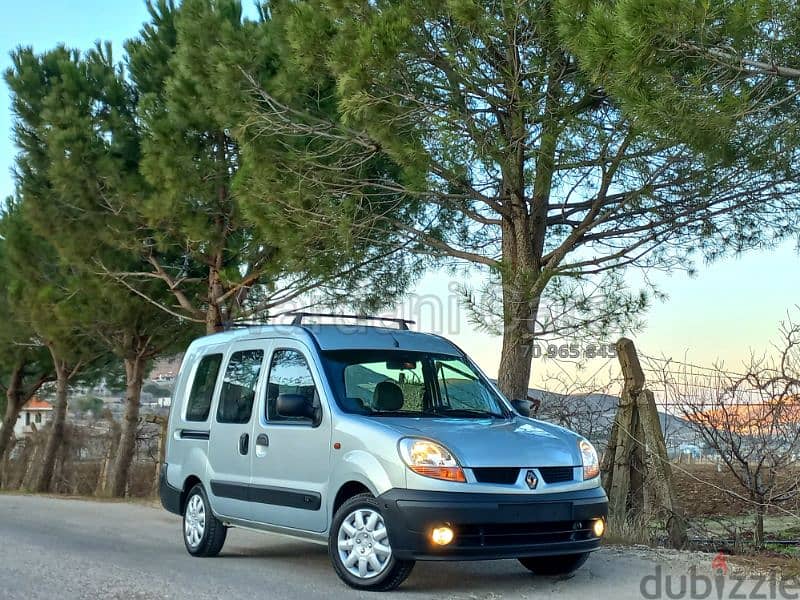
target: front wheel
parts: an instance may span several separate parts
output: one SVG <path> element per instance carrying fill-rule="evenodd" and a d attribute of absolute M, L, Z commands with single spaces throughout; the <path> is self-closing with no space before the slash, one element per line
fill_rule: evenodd
<path fill-rule="evenodd" d="M 210 557 L 218 555 L 226 541 L 227 529 L 213 514 L 202 485 L 197 484 L 190 491 L 184 507 L 183 522 L 183 536 L 186 548 L 191 555 L 199 557 Z"/>
<path fill-rule="evenodd" d="M 524 557 L 518 559 L 520 563 L 535 574 L 551 576 L 556 575 L 567 575 L 573 573 L 583 565 L 589 557 L 589 553 L 548 556 L 536 557 Z"/>
<path fill-rule="evenodd" d="M 396 588 L 410 575 L 415 561 L 399 560 L 394 556 L 389 542 L 387 528 L 378 503 L 371 494 L 360 494 L 346 501 L 336 512 L 333 519 L 329 541 L 329 552 L 333 566 L 338 576 L 349 586 L 357 589 L 375 591 L 388 591 Z"/>

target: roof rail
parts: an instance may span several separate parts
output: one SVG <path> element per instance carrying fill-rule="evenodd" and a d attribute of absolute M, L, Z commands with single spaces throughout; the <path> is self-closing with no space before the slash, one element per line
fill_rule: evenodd
<path fill-rule="evenodd" d="M 301 325 L 305 317 L 323 317 L 356 320 L 366 320 L 390 322 L 398 324 L 400 330 L 408 330 L 408 324 L 415 324 L 415 321 L 398 318 L 393 318 L 376 316 L 364 315 L 338 314 L 328 313 L 298 312 L 289 312 L 287 316 L 293 316 L 292 325 Z"/>

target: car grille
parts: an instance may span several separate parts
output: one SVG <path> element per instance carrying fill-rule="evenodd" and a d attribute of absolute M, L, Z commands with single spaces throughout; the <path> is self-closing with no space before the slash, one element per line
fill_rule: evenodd
<path fill-rule="evenodd" d="M 573 467 L 540 467 L 538 470 L 543 480 L 548 484 L 567 482 L 568 481 L 573 481 L 574 471 Z"/>
<path fill-rule="evenodd" d="M 517 481 L 520 469 L 517 467 L 484 467 L 471 469 L 476 480 L 481 483 L 502 484 L 509 485 L 513 484 Z M 540 467 L 536 469 L 539 473 L 543 481 L 548 484 L 568 482 L 573 480 L 574 476 L 574 472 L 573 467 Z"/>
<path fill-rule="evenodd" d="M 454 545 L 463 549 L 471 548 L 517 546 L 588 540 L 593 538 L 591 527 L 591 521 L 568 521 L 537 523 L 481 524 L 456 526 L 456 532 Z"/>

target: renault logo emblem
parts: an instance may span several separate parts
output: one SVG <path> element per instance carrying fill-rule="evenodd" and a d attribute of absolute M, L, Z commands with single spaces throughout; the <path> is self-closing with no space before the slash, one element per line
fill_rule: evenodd
<path fill-rule="evenodd" d="M 538 484 L 538 478 L 533 470 L 528 470 L 525 477 L 525 481 L 530 489 L 535 489 Z"/>

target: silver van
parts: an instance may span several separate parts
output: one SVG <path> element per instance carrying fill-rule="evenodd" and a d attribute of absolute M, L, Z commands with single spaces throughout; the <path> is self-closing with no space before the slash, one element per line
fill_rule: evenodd
<path fill-rule="evenodd" d="M 164 508 L 183 517 L 183 539 L 190 555 L 212 557 L 221 552 L 229 526 L 276 532 L 327 544 L 335 572 L 348 586 L 370 590 L 392 590 L 407 578 L 417 560 L 517 559 L 536 575 L 566 574 L 580 567 L 599 544 L 605 529 L 607 498 L 600 484 L 597 452 L 587 440 L 569 430 L 524 416 L 528 408 L 520 402 L 510 402 L 460 349 L 442 337 L 409 331 L 404 320 L 390 326 L 310 324 L 297 314 L 292 325 L 255 326 L 202 337 L 189 345 L 174 389 L 165 462 L 161 470 L 160 496 Z"/>

